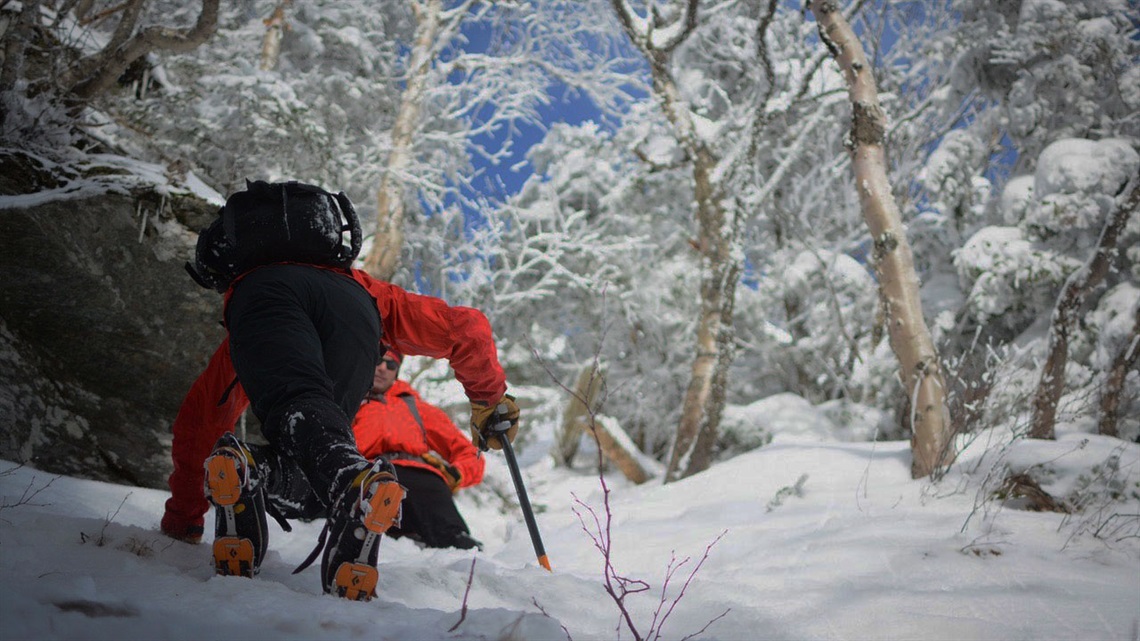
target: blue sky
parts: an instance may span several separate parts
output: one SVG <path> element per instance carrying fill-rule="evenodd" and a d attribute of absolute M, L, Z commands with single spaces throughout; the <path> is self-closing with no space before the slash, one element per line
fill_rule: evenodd
<path fill-rule="evenodd" d="M 602 121 L 602 113 L 583 92 L 573 91 L 564 84 L 556 83 L 547 89 L 549 103 L 538 108 L 543 126 L 523 123 L 517 126 L 511 152 L 506 160 L 498 164 L 492 164 L 477 154 L 473 155 L 474 165 L 481 175 L 476 181 L 476 186 L 482 194 L 494 200 L 501 200 L 517 193 L 533 172 L 533 168 L 525 157 L 532 146 L 542 140 L 548 127 L 556 123 L 564 123 L 575 125 L 588 121 Z M 485 22 L 464 24 L 463 35 L 467 42 L 463 47 L 464 51 L 486 53 L 492 46 L 493 32 Z M 504 127 L 494 134 L 487 134 L 473 139 L 471 143 L 489 149 L 498 149 L 502 147 L 509 132 Z"/>
<path fill-rule="evenodd" d="M 520 125 L 509 159 L 497 165 L 490 164 L 479 156 L 474 157 L 476 169 L 482 174 L 476 185 L 484 194 L 493 198 L 502 198 L 504 194 L 511 195 L 516 194 L 533 172 L 533 168 L 526 158 L 527 153 L 532 146 L 541 141 L 550 125 L 559 122 L 575 125 L 592 120 L 598 121 L 601 115 L 596 106 L 582 94 L 570 92 L 563 84 L 550 89 L 551 103 L 539 109 L 545 127 L 524 124 Z M 504 128 L 495 135 L 486 135 L 473 139 L 472 143 L 494 149 L 502 145 L 507 133 Z"/>

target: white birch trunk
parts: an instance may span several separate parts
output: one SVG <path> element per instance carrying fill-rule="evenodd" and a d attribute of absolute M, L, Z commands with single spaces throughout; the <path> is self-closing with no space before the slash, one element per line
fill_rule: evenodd
<path fill-rule="evenodd" d="M 266 30 L 263 40 L 259 68 L 264 71 L 270 71 L 277 68 L 280 55 L 280 46 L 284 31 L 287 27 L 285 12 L 286 8 L 292 4 L 291 0 L 282 0 L 277 6 L 269 18 L 265 19 Z"/>
<path fill-rule="evenodd" d="M 923 316 L 913 257 L 887 175 L 885 143 L 886 117 L 879 103 L 874 78 L 862 46 L 834 0 L 812 0 L 810 7 L 817 20 L 821 38 L 839 65 L 847 82 L 853 110 L 852 128 L 849 139 L 857 188 L 864 219 L 872 233 L 882 297 L 886 305 L 889 343 L 900 364 L 901 380 L 909 402 L 908 422 L 912 435 L 912 477 L 919 478 L 931 475 L 952 462 L 950 424 L 945 401 L 945 387 L 939 359 Z"/>
<path fill-rule="evenodd" d="M 651 11 L 648 20 L 638 19 L 627 0 L 612 0 L 612 5 L 626 33 L 646 58 L 650 66 L 654 94 L 672 128 L 673 136 L 685 151 L 691 164 L 698 235 L 695 245 L 700 255 L 700 307 L 690 381 L 684 396 L 681 415 L 665 475 L 666 482 L 702 471 L 710 465 L 712 452 L 725 402 L 725 386 L 728 368 L 733 358 L 733 333 L 732 316 L 735 300 L 735 288 L 740 269 L 739 230 L 735 212 L 726 208 L 723 189 L 716 177 L 719 160 L 698 137 L 688 106 L 684 101 L 669 68 L 672 51 L 685 40 L 697 25 L 698 0 L 680 0 L 675 19 L 679 24 L 657 25 L 658 11 Z M 670 35 L 657 39 L 662 32 Z"/>
<path fill-rule="evenodd" d="M 377 227 L 371 249 L 364 259 L 364 269 L 375 277 L 386 281 L 391 280 L 397 270 L 404 242 L 406 219 L 406 205 L 404 201 L 405 177 L 410 164 L 415 132 L 420 120 L 428 75 L 434 55 L 435 45 L 441 26 L 441 0 L 426 0 L 413 5 L 417 21 L 416 35 L 410 57 L 405 88 L 391 135 L 392 146 L 378 192 Z"/>

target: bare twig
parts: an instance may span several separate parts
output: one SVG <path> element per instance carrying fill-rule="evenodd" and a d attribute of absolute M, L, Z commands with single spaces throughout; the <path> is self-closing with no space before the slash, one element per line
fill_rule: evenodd
<path fill-rule="evenodd" d="M 727 615 L 731 610 L 731 608 L 727 608 L 726 610 L 710 620 L 699 630 L 682 638 L 681 641 L 686 641 L 693 639 L 702 634 L 714 623 Z"/>
<path fill-rule="evenodd" d="M 707 559 L 711 550 L 726 534 L 728 530 L 723 530 L 716 538 L 706 546 L 704 553 L 682 585 L 680 590 L 658 622 L 657 616 L 666 600 L 666 589 L 669 581 L 674 573 L 682 566 L 689 561 L 688 557 L 676 565 L 671 562 L 662 586 L 660 604 L 654 614 L 653 625 L 651 625 L 650 633 L 656 625 L 655 640 L 660 638 L 665 622 L 684 595 L 699 570 Z M 726 615 L 730 611 L 730 607 L 716 617 L 707 622 L 701 630 L 683 638 L 688 639 L 698 635 L 709 627 L 712 623 Z"/>
<path fill-rule="evenodd" d="M 473 581 L 473 576 L 476 563 L 478 557 L 473 557 L 466 585 L 465 591 L 463 596 L 460 617 L 456 624 L 451 627 L 448 632 L 453 632 L 464 622 L 468 609 L 468 599 Z"/>
<path fill-rule="evenodd" d="M 538 602 L 536 598 L 532 597 L 532 602 L 535 606 L 540 612 L 542 614 L 548 618 L 558 621 L 548 614 L 543 606 Z M 573 641 L 569 631 L 564 624 L 563 625 L 559 620 L 559 624 L 563 631 L 566 635 L 567 641 Z"/>
<path fill-rule="evenodd" d="M 15 507 L 26 505 L 37 507 L 44 507 L 50 504 L 37 504 L 31 502 L 39 493 L 47 489 L 58 477 L 53 477 L 46 482 L 43 486 L 33 490 L 35 482 L 34 475 L 19 498 L 13 503 L 0 503 L 0 510 Z M 20 465 L 1 472 L 0 476 L 5 476 L 13 473 L 24 465 Z"/>
<path fill-rule="evenodd" d="M 115 519 L 123 506 L 134 492 L 128 492 L 114 512 L 107 517 L 104 522 L 98 536 L 92 537 L 81 531 L 80 534 L 81 542 L 85 543 L 90 539 L 94 541 L 97 546 L 103 546 L 107 544 L 106 529 Z"/>

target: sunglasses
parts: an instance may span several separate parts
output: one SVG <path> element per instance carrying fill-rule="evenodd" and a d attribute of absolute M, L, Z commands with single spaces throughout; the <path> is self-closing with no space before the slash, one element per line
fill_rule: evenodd
<path fill-rule="evenodd" d="M 400 363 L 394 359 L 389 358 L 385 358 L 380 362 L 388 369 L 392 371 L 396 371 L 400 368 Z"/>

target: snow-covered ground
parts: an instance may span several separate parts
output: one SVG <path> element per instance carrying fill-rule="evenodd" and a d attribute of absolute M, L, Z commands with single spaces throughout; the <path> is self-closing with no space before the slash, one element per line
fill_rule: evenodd
<path fill-rule="evenodd" d="M 907 443 L 844 443 L 814 436 L 806 429 L 678 483 L 633 485 L 611 472 L 612 560 L 618 576 L 645 581 L 649 589 L 625 599 L 640 638 L 681 639 L 699 632 L 700 639 L 897 639 L 1136 640 L 1140 607 L 1140 445 L 1068 430 L 1054 442 L 1007 441 L 998 433 L 980 434 L 941 483 L 910 480 Z M 194 546 L 167 539 L 157 531 L 166 492 L 56 476 L 0 461 L 0 640 L 51 639 L 633 639 L 603 586 L 603 558 L 577 517 L 594 526 L 591 510 L 605 523 L 603 493 L 596 473 L 555 467 L 540 456 L 524 470 L 554 573 L 539 568 L 524 522 L 491 489 L 510 495 L 510 479 L 500 453 L 491 453 L 485 488 L 460 497 L 461 508 L 486 551 L 422 550 L 407 540 L 383 541 L 379 598 L 369 603 L 346 602 L 320 593 L 316 568 L 290 574 L 315 543 L 320 523 L 298 523 L 291 534 L 271 526 L 271 548 L 258 579 L 213 576 L 208 544 Z M 1019 510 L 987 497 L 984 481 L 993 469 L 1023 470 L 1036 464 L 1035 473 L 1055 496 L 1085 497 L 1085 512 L 1074 515 Z M 1112 492 L 1130 497 L 1121 503 L 1108 501 Z M 693 580 L 687 579 L 712 545 Z M 662 590 L 672 559 L 675 572 Z"/>

